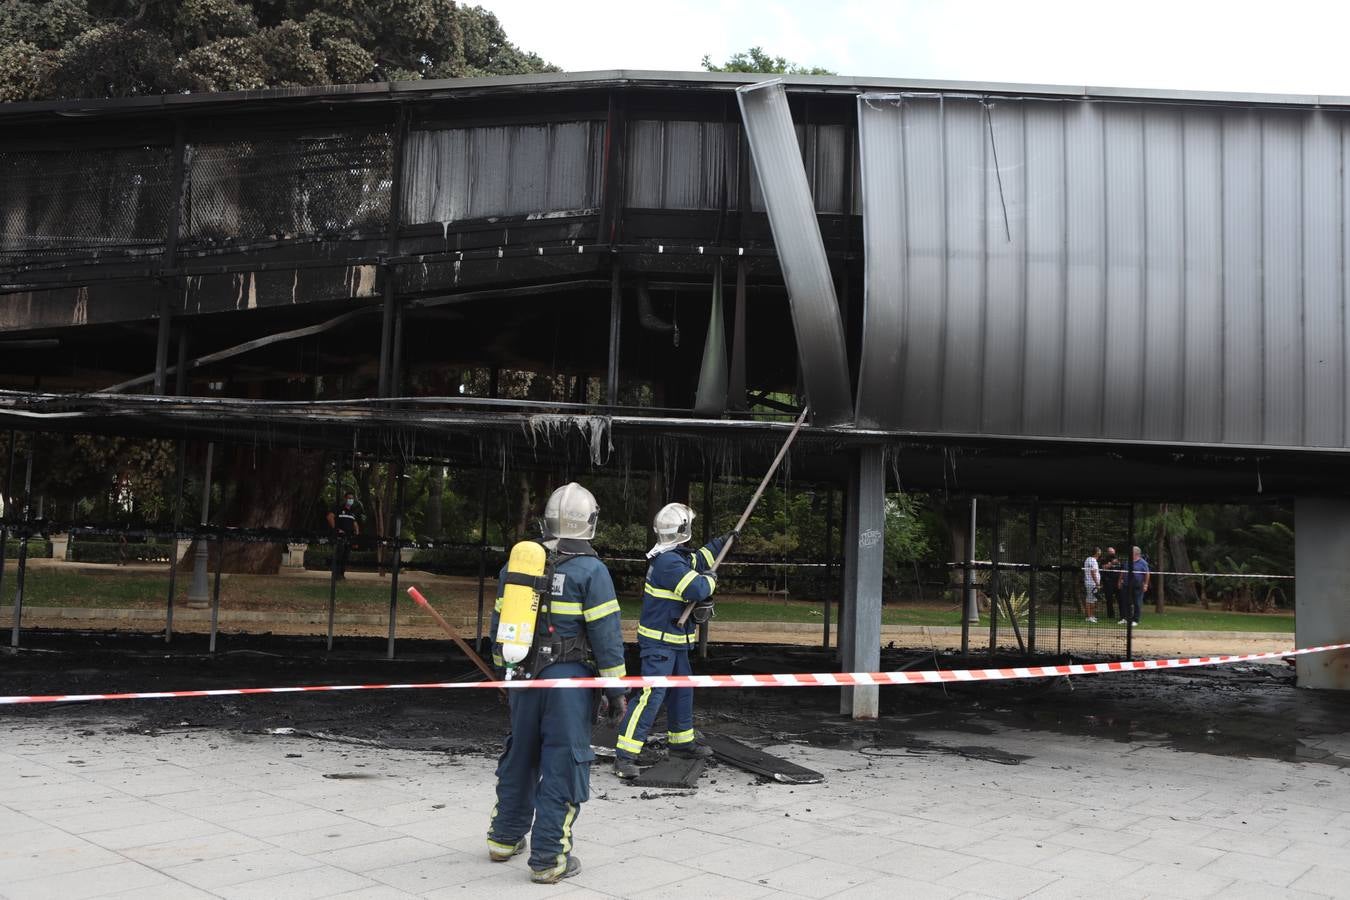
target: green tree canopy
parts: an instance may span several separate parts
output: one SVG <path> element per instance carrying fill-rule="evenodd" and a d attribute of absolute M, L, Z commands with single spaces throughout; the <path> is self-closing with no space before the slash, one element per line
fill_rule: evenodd
<path fill-rule="evenodd" d="M 557 70 L 535 54 L 523 51 L 509 41 L 496 17 L 480 7 L 460 5 L 449 0 L 46 0 L 6 0 L 0 4 L 0 100 L 118 97 L 179 92 L 242 90 L 262 88 L 519 73 Z"/>
<path fill-rule="evenodd" d="M 704 69 L 710 72 L 731 72 L 802 75 L 833 75 L 838 73 L 821 67 L 799 65 L 779 56 L 771 56 L 760 47 L 756 46 L 735 54 L 721 65 L 713 64 L 709 55 L 704 55 L 701 63 Z"/>

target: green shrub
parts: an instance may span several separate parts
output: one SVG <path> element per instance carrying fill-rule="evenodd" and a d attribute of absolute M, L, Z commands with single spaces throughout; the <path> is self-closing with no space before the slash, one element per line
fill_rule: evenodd
<path fill-rule="evenodd" d="M 50 541 L 40 538 L 31 538 L 28 543 L 28 558 L 50 558 L 52 554 Z M 21 542 L 15 539 L 10 539 L 5 542 L 5 561 L 12 561 L 19 557 Z"/>
<path fill-rule="evenodd" d="M 149 543 L 96 541 L 76 539 L 70 542 L 68 554 L 68 559 L 74 562 L 95 563 L 169 563 L 172 551 L 171 545 Z"/>

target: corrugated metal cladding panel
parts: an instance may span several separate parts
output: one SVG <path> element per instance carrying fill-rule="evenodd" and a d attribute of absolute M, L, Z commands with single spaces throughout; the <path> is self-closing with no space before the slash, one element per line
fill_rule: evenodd
<path fill-rule="evenodd" d="M 739 126 L 735 123 L 700 121 L 637 120 L 630 123 L 628 132 L 626 201 L 629 206 L 650 209 L 712 210 L 737 207 L 739 176 L 738 140 Z"/>
<path fill-rule="evenodd" d="M 835 424 L 853 420 L 854 411 L 843 330 L 830 270 L 782 83 L 775 80 L 736 89 L 755 168 L 766 188 L 767 211 L 788 292 L 802 379 L 817 422 Z"/>
<path fill-rule="evenodd" d="M 977 98 L 923 94 L 865 94 L 858 104 L 868 290 L 856 420 L 868 426 L 978 433 L 1319 447 L 1346 447 L 1350 397 L 1346 384 L 1350 321 L 1345 309 L 1350 191 L 1344 175 L 1347 114 L 1339 111 L 1194 106 L 1131 102 Z"/>
<path fill-rule="evenodd" d="M 633 208 L 695 210 L 739 209 L 740 123 L 734 122 L 669 120 L 634 120 L 628 124 L 626 203 Z M 842 214 L 848 209 L 856 213 L 857 165 L 849 158 L 857 152 L 848 128 L 839 124 L 793 125 L 817 213 Z M 750 170 L 750 209 L 759 213 L 765 210 L 763 193 L 753 166 Z"/>
<path fill-rule="evenodd" d="M 549 124 L 458 128 L 410 132 L 405 145 L 405 220 L 406 224 L 445 223 L 502 216 L 592 211 L 600 205 L 604 123 L 598 120 Z"/>

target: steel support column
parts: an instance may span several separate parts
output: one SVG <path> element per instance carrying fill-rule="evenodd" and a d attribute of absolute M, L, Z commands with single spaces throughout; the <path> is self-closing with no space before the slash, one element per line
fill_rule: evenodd
<path fill-rule="evenodd" d="M 846 653 L 845 666 L 848 671 L 877 671 L 880 665 L 882 590 L 884 559 L 885 476 L 881 447 L 874 446 L 859 449 L 850 466 L 849 530 L 854 539 L 844 545 L 846 578 L 853 586 L 850 608 L 840 619 L 848 622 L 848 642 L 839 641 Z M 841 689 L 841 712 L 849 714 L 855 719 L 876 719 L 879 712 L 879 695 L 877 686 L 861 686 Z"/>
<path fill-rule="evenodd" d="M 1321 497 L 1297 497 L 1295 501 L 1296 643 L 1300 648 L 1350 641 L 1350 605 L 1344 602 L 1344 592 L 1350 572 L 1350 503 L 1341 498 Z M 1350 651 L 1337 651 L 1297 657 L 1297 687 L 1319 689 L 1350 690 Z"/>

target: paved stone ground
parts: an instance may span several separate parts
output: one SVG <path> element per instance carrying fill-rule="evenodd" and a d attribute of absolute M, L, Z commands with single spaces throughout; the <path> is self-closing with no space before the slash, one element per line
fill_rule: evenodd
<path fill-rule="evenodd" d="M 831 749 L 790 744 L 775 750 L 826 775 L 825 784 L 795 787 L 766 783 L 725 767 L 710 770 L 696 794 L 641 795 L 598 765 L 576 831 L 582 874 L 553 888 L 529 884 L 523 857 L 503 865 L 488 862 L 482 836 L 492 801 L 492 759 L 193 729 L 147 737 L 104 708 L 84 708 L 64 717 L 6 721 L 0 736 L 0 894 L 8 898 L 307 897 L 621 897 L 630 898 L 771 897 L 1334 897 L 1350 893 L 1350 734 L 1318 739 L 1324 762 L 1286 762 L 1186 752 L 1136 738 L 1133 742 L 999 726 L 975 738 L 982 747 L 963 756 L 948 751 L 971 744 L 970 732 L 925 731 L 926 746 Z"/>

